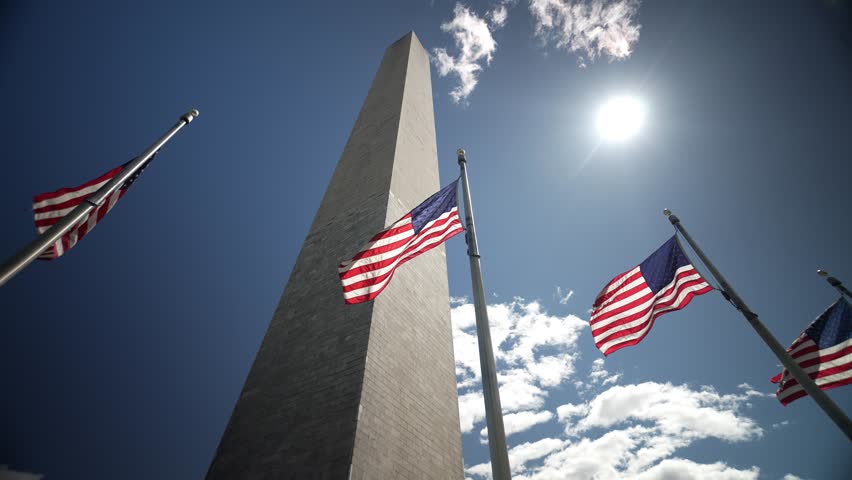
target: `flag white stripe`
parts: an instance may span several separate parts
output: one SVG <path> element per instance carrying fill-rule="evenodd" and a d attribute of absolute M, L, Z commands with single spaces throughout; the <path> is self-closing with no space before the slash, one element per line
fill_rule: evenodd
<path fill-rule="evenodd" d="M 811 352 L 796 358 L 795 357 L 795 361 L 800 364 L 808 360 L 821 356 L 825 356 L 833 354 L 838 352 L 848 347 L 852 346 L 852 339 L 839 343 L 838 344 L 824 349 Z M 809 340 L 810 346 L 816 345 L 813 340 Z"/>
<path fill-rule="evenodd" d="M 379 277 L 394 269 L 402 259 L 406 258 L 406 250 L 420 238 L 431 233 L 438 232 L 445 228 L 448 228 L 448 224 L 443 224 L 431 230 L 423 229 L 419 235 L 413 238 L 401 248 L 402 252 L 394 262 L 381 268 L 374 270 L 369 270 L 345 279 L 340 279 L 344 287 L 356 283 L 369 279 Z M 423 242 L 428 246 L 429 242 Z M 420 248 L 414 250 L 419 252 Z M 451 220 L 450 225 L 454 222 Z"/>
<path fill-rule="evenodd" d="M 448 225 L 442 225 L 441 227 L 448 228 L 446 232 L 436 237 L 428 239 L 420 245 L 408 252 L 402 255 L 402 259 L 406 259 L 415 255 L 416 254 L 437 243 L 441 243 L 448 236 L 463 230 L 463 229 L 458 221 L 452 222 Z M 440 231 L 440 228 L 436 228 L 435 231 Z"/>
<path fill-rule="evenodd" d="M 428 240 L 416 248 L 406 253 L 395 260 L 394 265 L 395 266 L 400 262 L 405 259 L 424 249 L 428 246 L 443 241 L 446 237 L 463 229 L 459 226 L 458 228 L 454 227 L 450 229 L 442 235 Z M 386 283 L 390 280 L 391 276 L 389 276 L 377 283 L 360 289 L 353 290 L 348 292 L 344 292 L 344 298 L 348 299 L 365 295 L 381 290 Z"/>
<path fill-rule="evenodd" d="M 121 189 L 116 189 L 110 196 L 108 200 L 107 213 L 115 206 L 120 197 L 121 191 Z"/>
<path fill-rule="evenodd" d="M 440 236 L 428 240 L 416 248 L 402 254 L 389 265 L 381 270 L 385 273 L 394 269 L 405 259 L 431 245 L 437 242 L 443 241 L 446 236 L 458 231 L 463 230 L 457 220 L 453 220 L 450 224 L 456 223 L 459 226 L 453 226 L 446 232 Z M 381 276 L 381 274 L 373 274 L 380 270 L 375 270 L 363 273 L 344 280 L 344 287 L 362 281 Z M 360 292 L 373 286 L 369 286 L 343 293 L 346 298 L 365 294 L 352 295 L 352 292 Z M 407 248 L 418 239 L 423 237 L 417 236 L 405 246 Z M 423 229 L 420 234 L 427 235 L 432 232 Z M 442 225 L 433 231 L 441 231 L 440 227 L 447 228 L 449 225 Z M 382 284 L 389 279 L 385 279 L 378 284 Z"/>
<path fill-rule="evenodd" d="M 644 318 L 648 318 L 654 314 L 661 313 L 666 311 L 678 309 L 686 296 L 691 293 L 705 288 L 708 284 L 704 283 L 684 288 L 680 291 L 676 301 L 672 305 L 658 309 L 651 309 Z M 599 349 L 603 352 L 607 352 L 612 346 L 641 337 L 646 332 L 651 328 L 652 322 L 648 321 L 648 323 L 641 331 L 614 339 L 600 346 Z M 610 334 L 621 329 L 606 332 Z"/>
<path fill-rule="evenodd" d="M 592 316 L 592 321 L 612 310 L 633 302 L 650 292 L 649 287 L 647 291 L 643 290 L 634 294 L 629 297 L 622 299 L 610 304 L 604 304 L 595 311 Z M 645 278 L 641 276 L 628 284 L 624 285 L 619 291 L 612 295 L 611 299 L 615 298 L 623 291 L 629 290 L 641 284 L 645 283 Z M 692 271 L 694 276 L 700 276 L 692 265 L 686 265 L 675 270 L 674 280 L 680 274 Z M 663 291 L 672 285 L 667 286 L 659 291 Z"/>
<path fill-rule="evenodd" d="M 356 268 L 387 260 L 399 255 L 416 239 L 413 228 L 398 235 L 400 241 L 406 237 L 410 237 L 412 240 L 401 246 L 396 249 L 381 253 L 372 256 L 360 258 L 356 262 L 343 266 L 339 267 L 339 272 L 344 273 Z M 454 209 L 449 212 L 446 212 L 435 220 L 428 223 L 416 236 L 422 236 L 427 234 L 429 229 L 439 220 L 448 218 L 450 215 L 455 213 L 456 209 Z M 368 247 L 362 248 L 359 252 L 364 252 L 376 247 L 368 244 Z M 410 223 L 410 217 L 407 217 L 406 225 Z M 446 225 L 440 225 L 443 227 Z"/>
<path fill-rule="evenodd" d="M 86 220 L 87 224 L 87 232 L 91 231 L 97 223 L 98 221 L 98 215 L 96 214 L 92 214 L 91 211 Z"/>
<path fill-rule="evenodd" d="M 813 365 L 803 369 L 808 375 L 815 374 L 825 370 L 845 365 L 852 363 L 852 353 L 829 361 Z M 795 380 L 788 370 L 780 383 L 782 390 L 786 384 L 792 380 Z"/>
<path fill-rule="evenodd" d="M 359 253 L 363 252 L 402 240 L 408 236 L 413 234 L 409 231 L 406 231 L 390 237 L 383 237 L 373 242 L 367 243 L 364 247 L 359 250 Z M 411 217 L 408 215 L 383 230 L 379 233 L 382 234 L 390 230 L 402 227 L 411 223 Z M 352 259 L 340 263 L 340 271 L 354 262 Z"/>
<path fill-rule="evenodd" d="M 638 272 L 641 266 L 639 265 L 630 270 L 623 275 L 617 282 L 613 283 L 607 287 L 605 289 L 602 293 L 597 296 L 602 296 L 616 289 L 620 289 L 623 284 L 626 280 L 628 278 Z"/>
<path fill-rule="evenodd" d="M 60 204 L 78 197 L 87 196 L 97 191 L 101 187 L 107 183 L 111 178 L 82 189 L 64 194 L 60 196 L 40 201 L 33 205 L 33 210 L 52 205 Z"/>
<path fill-rule="evenodd" d="M 343 274 L 353 269 L 369 265 L 397 257 L 410 245 L 411 241 L 415 238 L 413 230 L 408 230 L 408 234 L 411 240 L 403 245 L 395 249 L 380 253 L 376 255 L 367 257 L 360 258 L 355 262 L 345 267 L 339 267 L 339 273 Z"/>
<path fill-rule="evenodd" d="M 788 352 L 791 356 L 794 355 L 804 349 L 814 346 L 815 344 L 812 339 L 809 338 L 803 342 L 796 347 L 796 348 L 792 350 L 788 350 Z M 797 341 L 799 340 L 798 338 Z"/>
<path fill-rule="evenodd" d="M 629 283 L 623 284 L 621 288 L 613 293 L 607 300 L 598 307 L 593 315 L 593 318 L 603 314 L 610 310 L 617 308 L 624 304 L 631 303 L 642 296 L 650 292 L 650 289 L 646 289 L 623 298 L 619 298 L 619 295 L 643 284 L 647 285 L 643 277 L 641 275 Z"/>
<path fill-rule="evenodd" d="M 802 369 L 808 374 L 832 368 L 852 362 L 852 352 L 831 360 L 811 365 Z M 852 345 L 852 338 L 835 346 L 820 351 L 814 352 L 805 360 L 803 356 L 795 360 L 800 367 L 804 361 L 822 356 L 823 357 L 828 356 Z M 779 383 L 783 389 L 783 384 L 794 378 L 791 373 L 785 369 L 784 375 Z"/>
<path fill-rule="evenodd" d="M 645 301 L 645 302 L 625 311 L 602 320 L 596 320 L 600 315 L 610 310 L 601 312 L 597 312 L 590 321 L 593 330 L 599 329 L 630 315 L 640 312 L 646 309 L 657 300 L 657 296 L 652 295 L 652 297 Z M 643 289 L 630 297 L 631 302 L 648 295 L 653 293 L 646 284 Z M 664 293 L 665 289 L 661 289 L 657 295 Z"/>
<path fill-rule="evenodd" d="M 819 386 L 847 379 L 852 378 L 852 369 L 835 374 L 815 379 L 815 383 Z M 796 385 L 786 390 L 778 392 L 778 399 L 782 401 L 793 394 L 805 390 L 800 384 L 796 384 Z"/>
<path fill-rule="evenodd" d="M 697 272 L 691 275 L 678 279 L 677 275 L 689 269 L 683 267 L 676 271 L 675 278 L 671 283 L 660 289 L 656 295 L 649 298 L 646 302 L 602 320 L 595 320 L 599 317 L 611 310 L 617 309 L 653 292 L 647 286 L 624 301 L 617 304 L 612 307 L 600 312 L 596 312 L 590 321 L 593 330 L 599 329 L 629 316 L 640 312 L 648 308 L 651 304 L 672 298 L 680 286 L 691 281 L 702 278 Z M 667 297 L 658 297 L 673 287 L 676 289 L 670 292 Z M 707 285 L 703 281 L 701 285 Z"/>
<path fill-rule="evenodd" d="M 33 216 L 36 221 L 43 220 L 53 218 L 59 218 L 63 217 L 68 213 L 74 209 L 78 205 L 73 205 L 73 206 L 58 210 L 54 210 L 46 212 L 38 213 Z"/>
<path fill-rule="evenodd" d="M 663 312 L 679 308 L 680 304 L 683 300 L 684 292 L 688 293 L 705 287 L 700 284 L 692 286 L 677 290 L 666 296 L 653 299 L 651 303 L 655 304 L 665 302 L 675 297 L 674 294 L 678 294 L 678 298 L 673 304 L 658 308 L 650 307 L 646 307 L 647 311 L 638 319 L 601 333 L 593 337 L 596 343 L 603 340 L 617 332 L 635 327 L 641 325 L 649 320 L 651 316 L 659 312 Z M 629 339 L 636 338 L 629 335 L 615 339 L 608 343 L 614 342 L 619 343 L 623 339 Z M 648 328 L 646 328 L 630 335 L 640 334 Z M 605 351 L 605 349 L 601 347 L 601 351 Z"/>

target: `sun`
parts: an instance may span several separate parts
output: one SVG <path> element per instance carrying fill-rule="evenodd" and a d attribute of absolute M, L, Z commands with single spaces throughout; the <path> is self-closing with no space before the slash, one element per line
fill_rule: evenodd
<path fill-rule="evenodd" d="M 623 142 L 635 136 L 641 128 L 645 118 L 644 106 L 637 98 L 628 96 L 620 96 L 609 99 L 599 110 L 597 118 L 597 128 L 602 139 L 612 142 Z"/>

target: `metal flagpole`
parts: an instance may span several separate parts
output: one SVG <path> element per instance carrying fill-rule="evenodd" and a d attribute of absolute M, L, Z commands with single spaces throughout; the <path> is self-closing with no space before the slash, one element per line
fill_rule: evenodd
<path fill-rule="evenodd" d="M 175 135 L 182 127 L 190 123 L 199 113 L 197 109 L 192 109 L 181 117 L 175 125 L 139 156 L 132 161 L 117 175 L 61 219 L 6 262 L 0 268 L 0 287 L 34 260 L 46 249 L 52 245 L 64 235 L 73 228 L 93 210 L 101 205 L 105 199 L 143 167 L 150 157 Z"/>
<path fill-rule="evenodd" d="M 757 314 L 750 309 L 708 258 L 681 224 L 679 219 L 668 208 L 663 211 L 670 222 L 683 236 L 720 285 L 722 295 L 727 299 L 739 310 L 762 339 L 796 380 L 850 440 L 852 440 L 852 422 L 845 414 L 815 383 L 794 360 L 760 320 Z"/>
<path fill-rule="evenodd" d="M 827 282 L 832 286 L 836 288 L 841 294 L 851 299 L 852 299 L 852 293 L 843 285 L 841 281 L 834 277 L 829 275 L 829 273 L 823 270 L 817 270 L 817 274 L 822 277 L 825 277 Z"/>
<path fill-rule="evenodd" d="M 466 237 L 470 262 L 476 322 L 482 378 L 489 446 L 492 470 L 492 479 L 497 480 L 511 480 L 511 474 L 508 456 L 495 363 L 491 339 L 480 264 L 480 257 L 478 249 L 466 167 L 465 151 L 460 148 L 457 152 L 461 175 L 466 221 Z"/>

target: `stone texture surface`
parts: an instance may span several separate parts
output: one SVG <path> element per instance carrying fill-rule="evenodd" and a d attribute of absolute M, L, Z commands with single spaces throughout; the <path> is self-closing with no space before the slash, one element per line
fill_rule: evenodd
<path fill-rule="evenodd" d="M 375 301 L 353 306 L 344 305 L 336 268 L 339 261 L 354 254 L 373 234 L 399 218 L 439 188 L 433 107 L 428 55 L 413 32 L 388 47 L 303 246 L 206 477 L 210 479 L 457 479 L 463 478 L 461 445 L 448 296 L 446 257 L 443 245 L 412 260 L 396 272 L 392 281 Z"/>

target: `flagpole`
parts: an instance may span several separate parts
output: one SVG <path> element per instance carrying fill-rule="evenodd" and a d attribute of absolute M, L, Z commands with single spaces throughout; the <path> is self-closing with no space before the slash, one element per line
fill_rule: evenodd
<path fill-rule="evenodd" d="M 665 209 L 664 214 L 670 222 L 683 236 L 720 285 L 722 295 L 732 303 L 743 315 L 758 334 L 796 380 L 850 440 L 852 440 L 852 422 L 838 406 L 825 394 L 799 365 L 794 360 L 785 349 L 759 319 L 757 314 L 750 309 L 705 254 L 685 229 L 678 218 L 669 209 Z"/>
<path fill-rule="evenodd" d="M 852 299 L 852 293 L 843 285 L 841 281 L 834 277 L 829 275 L 827 271 L 821 270 L 817 270 L 817 274 L 822 277 L 826 278 L 826 280 L 829 284 L 837 289 L 841 294 L 851 299 Z"/>
<path fill-rule="evenodd" d="M 175 125 L 139 156 L 129 163 L 123 170 L 56 223 L 8 260 L 0 268 L 0 287 L 33 261 L 43 252 L 73 228 L 93 210 L 101 205 L 105 199 L 143 167 L 150 157 L 175 135 L 182 127 L 190 123 L 199 113 L 197 109 L 192 109 L 181 117 Z"/>
<path fill-rule="evenodd" d="M 465 151 L 461 148 L 457 152 L 461 175 L 466 221 L 466 238 L 470 263 L 480 360 L 488 437 L 493 480 L 507 480 L 511 478 L 498 384 L 496 374 L 496 368 L 491 339 L 481 271 L 480 261 L 467 174 Z"/>

